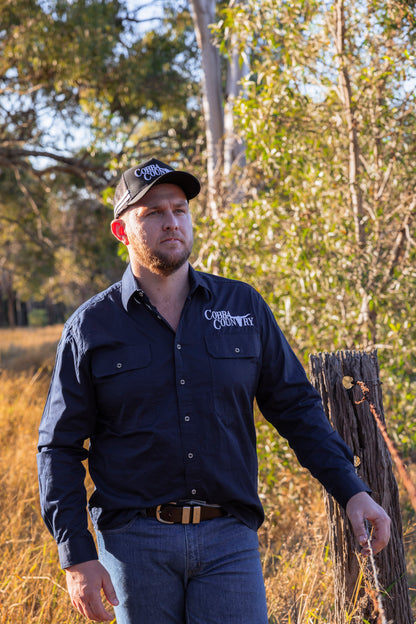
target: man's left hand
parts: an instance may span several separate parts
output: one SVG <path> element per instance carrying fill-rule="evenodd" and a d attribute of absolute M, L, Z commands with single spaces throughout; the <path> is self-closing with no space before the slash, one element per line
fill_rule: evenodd
<path fill-rule="evenodd" d="M 372 524 L 371 546 L 374 554 L 378 553 L 388 544 L 390 537 L 390 525 L 391 521 L 389 517 L 382 507 L 375 502 L 367 492 L 360 492 L 350 498 L 345 509 L 352 526 L 353 531 L 362 548 L 362 554 L 366 556 L 370 554 L 370 541 L 364 521 L 367 520 Z"/>

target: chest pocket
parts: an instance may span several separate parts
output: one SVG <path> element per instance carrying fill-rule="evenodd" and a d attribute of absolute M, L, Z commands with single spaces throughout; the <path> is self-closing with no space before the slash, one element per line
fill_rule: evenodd
<path fill-rule="evenodd" d="M 258 358 L 260 354 L 260 342 L 257 335 L 228 334 L 221 336 L 211 335 L 206 337 L 206 344 L 208 352 L 214 358 L 224 359 Z"/>
<path fill-rule="evenodd" d="M 120 348 L 100 350 L 92 355 L 91 369 L 100 423 L 114 430 L 126 432 L 140 428 L 153 421 L 154 417 L 153 405 L 157 394 L 155 386 L 155 375 L 152 366 L 152 359 L 151 348 L 149 344 L 143 344 L 139 346 L 129 346 Z"/>
<path fill-rule="evenodd" d="M 260 366 L 260 357 L 261 347 L 259 338 L 257 334 L 243 335 L 239 333 L 234 334 L 216 335 L 206 336 L 205 341 L 210 363 L 215 410 L 219 418 L 226 424 L 236 426 L 241 417 L 246 418 L 251 418 L 253 402 L 256 390 Z"/>
<path fill-rule="evenodd" d="M 95 380 L 109 381 L 106 378 L 110 377 L 138 369 L 149 367 L 151 360 L 151 356 L 150 345 L 141 345 L 140 347 L 134 346 L 129 346 L 112 350 L 99 351 L 94 354 L 92 360 L 92 375 Z"/>

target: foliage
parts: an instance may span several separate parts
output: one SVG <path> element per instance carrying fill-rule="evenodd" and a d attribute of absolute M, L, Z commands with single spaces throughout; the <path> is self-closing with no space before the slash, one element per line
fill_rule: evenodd
<path fill-rule="evenodd" d="M 169 4 L 153 28 L 141 29 L 140 6 L 128 11 L 127 3 L 116 0 L 75 0 L 69 3 L 58 0 L 18 0 L 12 3 L 0 0 L 0 94 L 0 182 L 2 193 L 0 204 L 0 242 L 5 252 L 1 260 L 0 299 L 5 289 L 3 282 L 22 300 L 47 298 L 51 302 L 62 301 L 71 309 L 84 298 L 114 280 L 121 273 L 122 263 L 113 260 L 115 246 L 108 229 L 111 214 L 101 196 L 110 197 L 118 172 L 133 157 L 139 159 L 162 154 L 172 160 L 193 158 L 201 121 L 196 112 L 199 86 L 195 78 L 195 47 L 189 14 L 179 5 Z"/>
<path fill-rule="evenodd" d="M 416 349 L 415 317 L 416 269 L 416 172 L 415 59 L 411 42 L 415 27 L 407 12 L 396 5 L 350 2 L 344 6 L 344 39 L 339 37 L 340 3 L 298 2 L 249 1 L 224 10 L 222 26 L 225 36 L 236 31 L 242 50 L 250 49 L 252 74 L 246 81 L 238 104 L 239 130 L 246 143 L 249 166 L 247 173 L 247 198 L 244 204 L 233 206 L 214 223 L 201 223 L 197 263 L 204 268 L 249 281 L 265 295 L 288 337 L 306 364 L 308 352 L 378 347 L 387 416 L 397 442 L 406 450 L 415 449 Z M 349 82 L 350 96 L 340 88 L 345 77 Z"/>
<path fill-rule="evenodd" d="M 416 166 L 414 2 L 300 0 L 220 2 L 223 13 L 216 32 L 222 54 L 230 54 L 230 41 L 237 42 L 252 66 L 236 108 L 237 131 L 247 146 L 247 166 L 240 178 L 245 200 L 227 207 L 215 222 L 204 217 L 204 193 L 195 203 L 196 225 L 195 266 L 251 282 L 265 297 L 305 366 L 309 352 L 378 346 L 389 433 L 412 460 L 416 446 L 416 350 L 415 190 Z M 118 277 L 123 267 L 108 230 L 109 203 L 116 174 L 135 158 L 157 157 L 190 166 L 203 177 L 204 145 L 200 105 L 198 56 L 189 14 L 183 3 L 168 2 L 160 23 L 145 32 L 140 28 L 140 6 L 132 12 L 124 1 L 0 0 L 0 183 L 3 195 L 0 201 L 0 299 L 5 272 L 20 297 L 65 302 L 68 310 Z M 53 546 L 40 525 L 33 463 L 28 464 L 46 387 L 43 350 L 30 343 L 26 332 L 23 341 L 40 376 L 1 376 L 4 494 L 2 545 L 5 564 L 0 580 L 2 621 L 81 621 L 69 612 Z M 287 445 L 259 420 L 260 493 L 268 515 L 260 540 L 272 615 L 288 621 L 332 621 L 324 606 L 331 603 L 322 513 L 313 506 L 318 490 L 295 465 Z M 18 370 L 27 365 L 25 349 L 19 345 L 1 353 L 3 367 L 13 362 Z M 414 527 L 407 532 L 408 548 L 414 548 Z M 338 31 L 343 9 L 344 32 Z M 310 541 L 310 524 L 317 526 Z M 412 523 L 411 510 L 403 510 Z M 227 206 L 226 195 L 218 205 Z"/>

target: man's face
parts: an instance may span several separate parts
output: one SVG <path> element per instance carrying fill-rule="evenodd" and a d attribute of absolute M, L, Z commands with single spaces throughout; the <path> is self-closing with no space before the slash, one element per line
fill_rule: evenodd
<path fill-rule="evenodd" d="M 153 272 L 164 275 L 168 275 L 179 269 L 188 259 L 192 250 L 193 240 L 193 231 L 188 202 L 184 191 L 175 184 L 161 184 L 155 186 L 142 198 L 135 204 L 128 208 L 125 213 L 121 215 L 120 220 L 124 221 L 130 257 L 133 262 Z"/>

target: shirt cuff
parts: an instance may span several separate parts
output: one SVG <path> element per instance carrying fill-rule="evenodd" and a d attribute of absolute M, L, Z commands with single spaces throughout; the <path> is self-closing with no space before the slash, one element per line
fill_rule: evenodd
<path fill-rule="evenodd" d="M 339 504 L 339 505 L 345 509 L 347 504 L 351 497 L 360 492 L 366 492 L 371 494 L 371 489 L 355 474 L 350 473 L 347 477 L 343 479 L 341 478 L 338 485 L 332 489 L 332 491 L 327 490 L 335 499 Z"/>
<path fill-rule="evenodd" d="M 66 541 L 58 544 L 58 553 L 61 567 L 64 569 L 77 564 L 92 560 L 97 560 L 98 558 L 96 547 L 92 535 L 90 534 L 83 536 L 79 536 L 73 537 Z"/>

